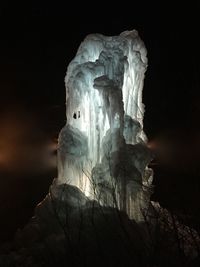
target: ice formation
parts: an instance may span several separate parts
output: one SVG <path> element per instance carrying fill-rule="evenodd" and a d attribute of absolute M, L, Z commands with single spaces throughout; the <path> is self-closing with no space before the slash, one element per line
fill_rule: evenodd
<path fill-rule="evenodd" d="M 146 145 L 146 139 L 143 129 L 143 118 L 144 108 L 142 102 L 142 93 L 144 77 L 147 66 L 146 49 L 136 30 L 123 32 L 118 36 L 104 36 L 100 34 L 90 34 L 81 44 L 75 57 L 69 65 L 65 79 L 66 91 L 66 111 L 67 123 L 61 131 L 59 136 L 58 157 L 58 184 L 67 183 L 76 186 L 83 191 L 88 198 L 97 200 L 101 205 L 115 207 L 126 212 L 130 218 L 139 221 L 143 220 L 143 210 L 148 206 L 151 192 L 152 172 L 147 166 L 151 159 L 151 154 Z"/>

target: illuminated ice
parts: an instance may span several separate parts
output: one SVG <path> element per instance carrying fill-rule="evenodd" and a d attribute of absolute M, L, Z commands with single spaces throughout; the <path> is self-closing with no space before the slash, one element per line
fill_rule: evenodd
<path fill-rule="evenodd" d="M 123 32 L 118 36 L 107 37 L 100 34 L 94 34 L 87 36 L 81 44 L 75 57 L 69 65 L 65 79 L 66 91 L 66 111 L 67 123 L 61 131 L 59 136 L 58 159 L 58 184 L 67 183 L 78 187 L 91 199 L 95 199 L 102 205 L 115 207 L 126 212 L 130 218 L 139 221 L 143 220 L 143 211 L 148 206 L 151 192 L 152 172 L 147 166 L 151 159 L 151 155 L 146 145 L 146 139 L 143 129 L 143 121 L 144 107 L 142 103 L 142 93 L 144 77 L 147 66 L 146 49 L 143 42 L 138 35 L 137 30 Z"/>

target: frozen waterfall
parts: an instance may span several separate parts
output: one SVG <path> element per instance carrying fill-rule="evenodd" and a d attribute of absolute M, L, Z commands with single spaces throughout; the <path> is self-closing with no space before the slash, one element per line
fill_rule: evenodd
<path fill-rule="evenodd" d="M 91 199 L 97 200 L 101 205 L 114 207 L 126 211 L 129 216 L 137 221 L 143 220 L 143 211 L 148 205 L 151 193 L 152 171 L 147 167 L 151 159 L 151 154 L 146 145 L 146 139 L 143 129 L 143 121 L 144 107 L 142 103 L 142 93 L 144 77 L 147 66 L 146 49 L 136 30 L 123 32 L 118 36 L 107 37 L 100 34 L 92 34 L 86 37 L 80 46 L 75 57 L 69 65 L 65 79 L 66 91 L 66 111 L 67 123 L 60 133 L 58 149 L 58 184 L 67 183 L 78 187 Z"/>

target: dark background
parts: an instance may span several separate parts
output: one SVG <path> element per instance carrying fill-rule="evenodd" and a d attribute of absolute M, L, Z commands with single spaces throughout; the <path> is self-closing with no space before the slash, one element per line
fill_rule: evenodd
<path fill-rule="evenodd" d="M 149 140 L 149 145 L 155 152 L 155 158 L 152 164 L 155 174 L 154 178 L 155 192 L 152 199 L 158 201 L 164 206 L 176 212 L 185 223 L 199 228 L 200 188 L 200 128 L 199 124 L 200 108 L 200 93 L 199 89 L 200 59 L 199 24 L 200 10 L 196 2 L 187 2 L 177 6 L 154 3 L 117 1 L 110 7 L 111 3 L 96 2 L 90 3 L 84 2 L 78 3 L 37 1 L 23 5 L 18 2 L 14 4 L 8 1 L 1 4 L 0 11 L 0 184 L 0 240 L 4 241 L 11 238 L 18 227 L 22 227 L 33 214 L 34 207 L 46 194 L 53 178 L 56 177 L 56 139 L 59 131 L 65 123 L 65 94 L 64 79 L 69 62 L 73 58 L 80 43 L 88 33 L 101 33 L 107 35 L 116 35 L 125 30 L 137 29 L 147 48 L 149 63 L 145 81 L 143 99 L 146 109 L 144 121 L 144 128 Z"/>

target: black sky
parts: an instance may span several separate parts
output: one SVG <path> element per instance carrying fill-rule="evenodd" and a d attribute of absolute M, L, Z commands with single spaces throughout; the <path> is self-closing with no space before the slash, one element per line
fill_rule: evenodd
<path fill-rule="evenodd" d="M 156 148 L 155 182 L 157 186 L 155 190 L 154 199 L 159 200 L 163 205 L 177 210 L 181 212 L 186 209 L 199 220 L 199 216 L 200 170 L 199 166 L 200 136 L 199 118 L 200 114 L 200 61 L 199 18 L 200 10 L 196 2 L 187 2 L 177 6 L 154 3 L 146 3 L 142 1 L 137 5 L 136 1 L 122 2 L 117 1 L 111 9 L 110 3 L 96 2 L 92 4 L 85 2 L 68 5 L 68 0 L 64 3 L 35 1 L 24 5 L 7 1 L 1 4 L 0 17 L 0 128 L 0 204 L 3 228 L 7 227 L 10 234 L 1 234 L 3 240 L 13 233 L 16 227 L 22 225 L 32 213 L 34 205 L 44 197 L 53 178 L 56 174 L 55 165 L 51 162 L 50 157 L 54 157 L 53 138 L 57 136 L 58 132 L 65 123 L 65 97 L 64 78 L 68 64 L 75 55 L 77 49 L 81 42 L 87 34 L 98 32 L 107 35 L 116 35 L 125 30 L 137 29 L 147 48 L 148 52 L 149 65 L 146 75 L 143 98 L 146 109 L 144 121 L 144 127 L 151 146 Z M 8 155 L 7 166 L 2 160 Z M 44 158 L 50 160 L 50 165 L 46 164 Z"/>

